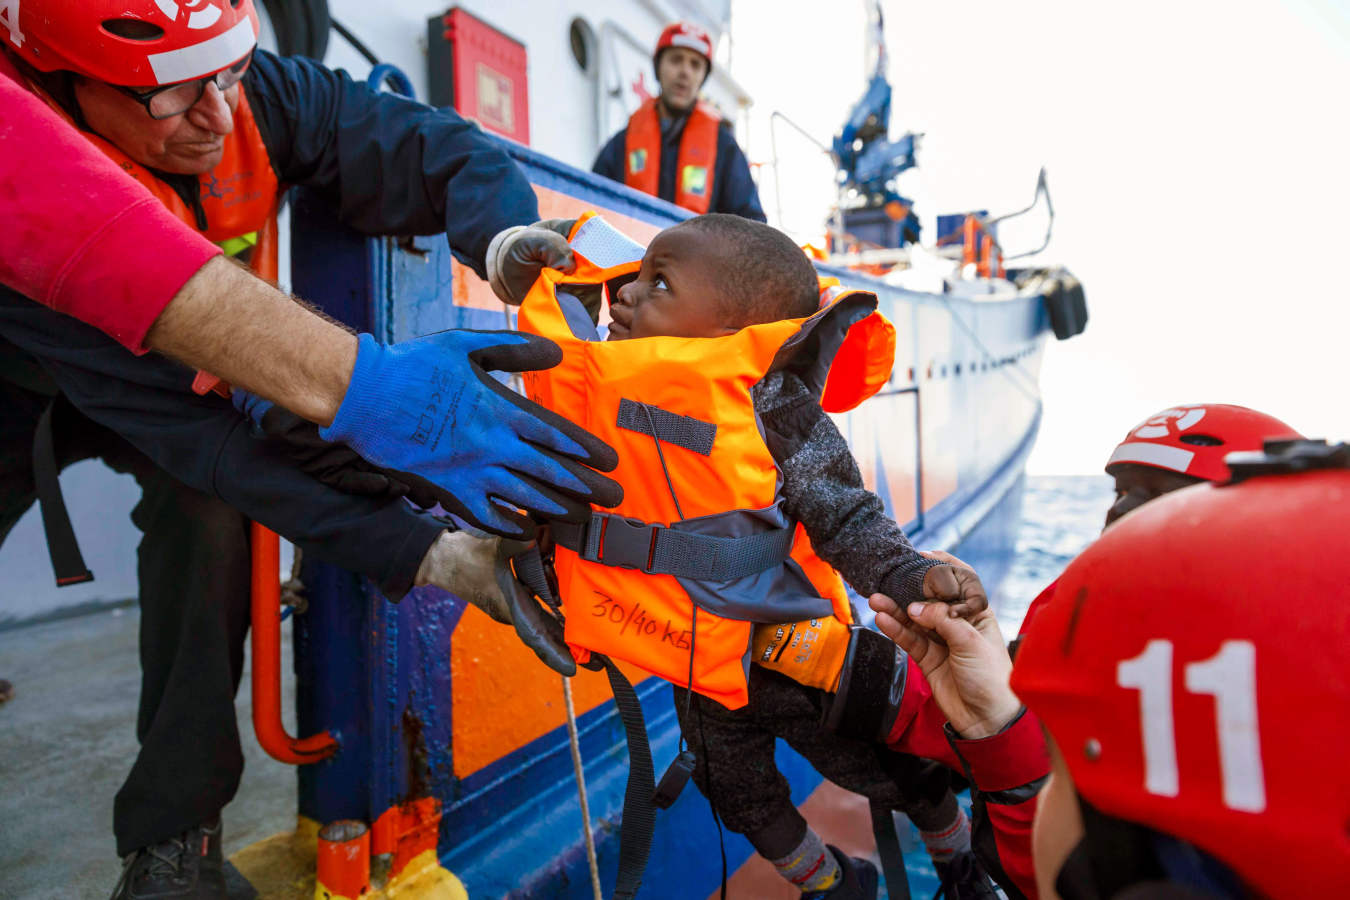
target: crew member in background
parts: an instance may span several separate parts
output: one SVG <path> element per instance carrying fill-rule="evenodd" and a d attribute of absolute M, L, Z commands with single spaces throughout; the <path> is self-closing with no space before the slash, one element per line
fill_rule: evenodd
<path fill-rule="evenodd" d="M 715 107 L 697 98 L 713 67 L 713 44 L 705 30 L 688 22 L 668 25 L 659 38 L 652 62 L 660 88 L 659 98 L 645 100 L 629 121 L 600 151 L 593 166 L 594 172 L 697 213 L 730 213 L 762 222 L 766 221 L 746 158 L 737 144 L 730 123 L 724 121 Z"/>
<path fill-rule="evenodd" d="M 140 550 L 143 686 L 138 734 L 143 748 L 114 805 L 114 830 L 127 867 L 116 897 L 223 897 L 218 814 L 237 788 L 242 762 L 233 708 L 248 612 L 248 540 L 242 512 L 399 594 L 449 568 L 435 551 L 445 526 L 390 499 L 409 490 L 386 473 L 372 472 L 381 500 L 338 494 L 319 480 L 345 485 L 349 467 L 325 463 L 316 428 L 266 401 L 286 404 L 377 464 L 418 475 L 440 504 L 490 531 L 519 535 L 526 524 L 514 509 L 585 516 L 591 502 L 617 502 L 616 486 L 583 464 L 612 468 L 613 451 L 581 430 L 498 387 L 483 369 L 551 366 L 560 355 L 555 345 L 519 335 L 454 332 L 389 347 L 344 331 L 219 255 L 244 249 L 272 215 L 282 184 L 306 184 L 328 194 L 343 221 L 367 233 L 447 233 L 452 249 L 478 272 L 509 283 L 514 244 L 504 239 L 487 260 L 493 234 L 538 217 L 533 191 L 508 157 L 454 113 L 380 94 L 307 60 L 283 60 L 255 48 L 258 23 L 251 0 L 206 5 L 175 17 L 152 0 L 103 0 L 78 4 L 27 0 L 0 18 L 0 222 L 0 539 L 33 500 L 41 457 L 50 476 L 72 460 L 95 455 L 136 476 L 144 494 L 132 518 L 145 534 Z M 211 370 L 257 392 L 238 399 L 264 431 L 301 438 L 284 450 L 250 438 L 244 420 L 224 398 L 192 394 L 193 372 L 169 358 Z M 440 400 L 440 444 L 416 437 L 429 400 Z M 49 438 L 47 453 L 34 453 L 34 436 Z"/>

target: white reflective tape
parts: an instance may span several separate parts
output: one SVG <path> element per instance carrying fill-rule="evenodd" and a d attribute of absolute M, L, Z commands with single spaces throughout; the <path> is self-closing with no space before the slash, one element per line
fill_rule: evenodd
<path fill-rule="evenodd" d="M 697 37 L 680 34 L 674 34 L 671 40 L 671 46 L 683 47 L 694 50 L 705 56 L 709 54 L 709 43 L 706 41 Z"/>
<path fill-rule="evenodd" d="M 256 41 L 251 20 L 247 16 L 228 31 L 194 45 L 167 52 L 149 55 L 148 59 L 158 85 L 171 84 L 204 77 L 228 66 L 245 56 L 254 46 Z"/>
<path fill-rule="evenodd" d="M 1125 443 L 1116 448 L 1107 464 L 1108 467 L 1118 463 L 1142 463 L 1172 470 L 1184 474 L 1195 456 L 1194 452 L 1154 443 Z"/>
<path fill-rule="evenodd" d="M 646 248 L 620 232 L 599 216 L 589 219 L 579 227 L 571 242 L 573 251 L 600 268 L 609 268 L 642 259 Z"/>

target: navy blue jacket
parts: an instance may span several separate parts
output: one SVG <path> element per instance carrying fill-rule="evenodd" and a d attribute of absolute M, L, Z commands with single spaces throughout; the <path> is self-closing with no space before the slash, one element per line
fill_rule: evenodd
<path fill-rule="evenodd" d="M 763 222 L 767 220 L 761 206 L 756 185 L 751 177 L 748 163 L 729 126 L 718 128 L 717 156 L 713 174 L 709 212 L 728 213 Z M 683 117 L 674 127 L 663 129 L 658 197 L 674 203 L 678 150 L 687 117 Z M 621 183 L 625 181 L 625 149 L 627 130 L 626 126 L 606 143 L 597 156 L 591 171 Z"/>
<path fill-rule="evenodd" d="M 157 354 L 135 356 L 100 331 L 0 287 L 0 352 L 25 354 L 39 365 L 82 413 L 118 433 L 183 483 L 218 497 L 322 559 L 373 578 L 387 594 L 399 596 L 410 587 L 420 561 L 444 525 L 402 502 L 346 495 L 299 471 L 279 449 L 250 437 L 246 420 L 221 398 L 191 393 L 192 371 Z M 330 198 L 340 221 L 367 234 L 430 234 L 445 230 L 454 253 L 482 275 L 487 244 L 499 229 L 539 219 L 535 195 L 524 175 L 494 142 L 450 110 L 438 110 L 389 94 L 378 94 L 346 76 L 304 59 L 281 59 L 259 49 L 243 83 L 278 178 L 283 184 L 309 186 Z M 197 208 L 195 178 L 167 178 Z"/>

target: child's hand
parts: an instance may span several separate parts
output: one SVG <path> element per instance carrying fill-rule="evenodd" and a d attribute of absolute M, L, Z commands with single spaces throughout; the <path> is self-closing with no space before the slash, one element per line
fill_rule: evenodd
<path fill-rule="evenodd" d="M 930 568 L 925 574 L 922 588 L 924 600 L 934 600 L 950 604 L 948 615 L 954 618 L 964 618 L 969 620 L 989 607 L 988 597 L 977 574 L 963 562 L 950 554 L 939 551 L 922 551 L 923 556 L 939 561 L 942 565 Z"/>

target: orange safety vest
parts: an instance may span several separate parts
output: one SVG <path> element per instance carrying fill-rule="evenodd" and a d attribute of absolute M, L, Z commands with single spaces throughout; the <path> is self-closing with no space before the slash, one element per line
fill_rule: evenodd
<path fill-rule="evenodd" d="M 222 160 L 213 170 L 199 176 L 200 198 L 208 226 L 202 233 L 208 240 L 223 245 L 230 241 L 261 231 L 273 218 L 278 201 L 279 184 L 244 91 L 240 89 L 234 119 L 234 130 L 225 137 Z M 200 230 L 194 213 L 173 188 L 104 138 L 92 132 L 81 130 L 82 134 L 132 177 L 144 186 L 173 214 L 192 228 Z M 30 86 L 59 114 L 74 127 L 78 127 L 69 114 L 39 86 L 30 82 Z"/>
<path fill-rule="evenodd" d="M 520 308 L 519 328 L 555 340 L 564 350 L 560 366 L 523 375 L 528 397 L 587 428 L 617 449 L 620 463 L 613 475 L 624 487 L 624 501 L 612 511 L 595 508 L 586 526 L 555 523 L 556 567 L 565 618 L 565 636 L 579 662 L 601 652 L 738 709 L 748 701 L 747 678 L 753 622 L 786 622 L 831 615 L 850 623 L 851 612 L 841 577 L 813 552 L 803 529 L 781 512 L 780 473 L 766 445 L 750 389 L 773 370 L 791 365 L 833 413 L 852 409 L 886 382 L 894 356 L 894 328 L 876 310 L 875 294 L 836 290 L 827 307 L 809 318 L 764 323 L 716 338 L 659 337 L 598 343 L 589 314 L 566 291 L 566 283 L 600 283 L 638 270 L 643 249 L 591 214 L 581 217 L 571 240 L 578 268 L 570 276 L 546 268 Z M 830 365 L 840 354 L 865 356 Z"/>
<path fill-rule="evenodd" d="M 708 213 L 713 189 L 713 177 L 717 156 L 718 132 L 723 118 L 715 107 L 700 100 L 689 113 L 682 135 L 678 152 L 674 204 L 699 214 Z M 647 99 L 629 119 L 625 141 L 625 185 L 658 197 L 662 150 L 660 120 L 655 99 Z"/>

